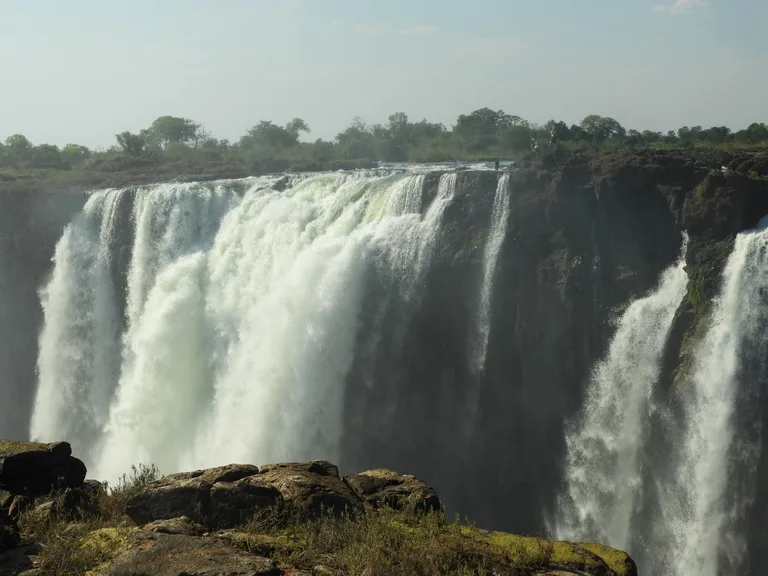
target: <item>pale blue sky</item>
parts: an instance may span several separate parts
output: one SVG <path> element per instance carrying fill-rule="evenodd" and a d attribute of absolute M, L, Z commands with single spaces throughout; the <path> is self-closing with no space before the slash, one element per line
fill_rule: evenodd
<path fill-rule="evenodd" d="M 572 123 L 591 113 L 613 116 L 628 128 L 667 130 L 684 125 L 727 125 L 737 130 L 756 120 L 768 122 L 768 3 L 764 0 L 676 0 L 632 0 L 167 0 L 0 0 L 0 140 L 19 131 L 36 143 L 66 144 L 73 141 L 93 147 L 113 145 L 115 132 L 141 129 L 163 114 L 185 116 L 205 124 L 216 136 L 235 140 L 262 118 L 283 123 L 296 116 L 306 119 L 312 128 L 311 138 L 331 138 L 357 115 L 370 122 L 384 122 L 391 112 L 404 111 L 415 119 L 426 118 L 452 125 L 457 115 L 486 105 L 541 123 L 552 117 Z"/>

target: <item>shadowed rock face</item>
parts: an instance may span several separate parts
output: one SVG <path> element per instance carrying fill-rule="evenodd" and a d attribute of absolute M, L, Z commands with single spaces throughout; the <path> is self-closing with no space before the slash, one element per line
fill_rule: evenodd
<path fill-rule="evenodd" d="M 86 467 L 82 461 L 71 456 L 71 446 L 65 442 L 46 444 L 0 440 L 0 489 L 10 493 L 34 497 L 48 494 L 53 488 L 80 487 L 85 479 Z"/>
<path fill-rule="evenodd" d="M 5 192 L 0 182 L 0 438 L 27 439 L 29 419 L 36 382 L 37 339 L 42 321 L 42 312 L 37 292 L 50 268 L 55 244 L 67 223 L 81 210 L 86 201 L 86 194 L 70 193 L 56 195 L 37 192 L 16 194 Z"/>

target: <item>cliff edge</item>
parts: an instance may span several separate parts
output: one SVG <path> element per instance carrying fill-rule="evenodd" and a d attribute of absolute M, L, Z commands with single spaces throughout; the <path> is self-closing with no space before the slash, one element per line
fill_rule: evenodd
<path fill-rule="evenodd" d="M 141 467 L 114 489 L 85 478 L 85 469 L 65 442 L 50 444 L 0 441 L 0 575 L 141 575 L 148 576 L 209 575 L 230 576 L 439 574 L 517 576 L 576 574 L 602 576 L 635 576 L 638 570 L 628 554 L 599 544 L 558 542 L 483 530 L 465 523 L 446 521 L 443 507 L 433 488 L 414 476 L 381 469 L 341 476 L 337 467 L 329 462 L 286 463 L 262 466 L 232 465 L 157 478 L 154 469 Z"/>

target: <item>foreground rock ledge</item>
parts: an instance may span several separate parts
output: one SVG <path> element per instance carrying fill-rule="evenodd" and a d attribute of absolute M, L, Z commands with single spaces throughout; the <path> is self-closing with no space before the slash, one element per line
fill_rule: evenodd
<path fill-rule="evenodd" d="M 33 497 L 47 495 L 52 489 L 81 486 L 85 478 L 87 470 L 83 462 L 72 456 L 71 446 L 66 441 L 48 444 L 0 440 L 0 490 L 8 493 Z"/>
<path fill-rule="evenodd" d="M 108 495 L 96 481 L 84 481 L 85 467 L 72 462 L 69 444 L 38 445 L 1 441 L 3 464 L 13 462 L 9 476 L 0 468 L 5 495 L 0 501 L 0 573 L 33 576 L 46 573 L 43 556 L 62 541 L 70 542 L 64 554 L 77 562 L 67 573 L 109 576 L 209 576 L 340 575 L 350 573 L 339 566 L 348 566 L 351 552 L 364 566 L 368 549 L 391 554 L 389 547 L 405 542 L 404 566 L 438 553 L 459 562 L 454 550 L 484 574 L 502 576 L 551 576 L 573 574 L 601 576 L 637 576 L 636 564 L 626 553 L 597 544 L 554 542 L 461 526 L 447 526 L 440 520 L 445 512 L 434 489 L 414 476 L 381 469 L 341 476 L 337 467 L 326 461 L 264 465 L 238 464 L 166 476 L 117 495 Z M 19 527 L 47 518 L 48 531 L 29 538 Z M 322 529 L 321 518 L 334 519 L 329 538 L 316 540 Z M 353 572 L 374 576 L 376 563 Z M 341 539 L 340 548 L 323 549 L 329 543 Z M 49 485 L 48 495 L 30 489 Z M 346 551 L 346 559 L 334 557 L 335 549 Z M 434 568 L 424 573 L 444 573 L 445 568 Z M 32 454 L 24 459 L 14 460 L 19 454 Z"/>

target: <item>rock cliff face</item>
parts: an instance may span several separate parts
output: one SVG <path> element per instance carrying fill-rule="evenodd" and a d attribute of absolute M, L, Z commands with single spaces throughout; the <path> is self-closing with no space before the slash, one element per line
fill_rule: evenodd
<path fill-rule="evenodd" d="M 460 176 L 456 201 L 447 210 L 443 247 L 428 279 L 429 288 L 407 337 L 405 361 L 393 367 L 384 357 L 376 369 L 388 391 L 371 392 L 362 385 L 364 366 L 355 366 L 349 378 L 345 445 L 342 467 L 404 466 L 434 483 L 452 510 L 469 511 L 483 525 L 515 531 L 540 532 L 543 510 L 550 510 L 559 486 L 564 447 L 564 422 L 581 407 L 586 377 L 609 343 L 618 310 L 656 285 L 660 272 L 677 259 L 686 229 L 688 233 L 689 298 L 678 313 L 662 379 L 670 385 L 681 360 L 681 343 L 715 294 L 724 262 L 739 231 L 755 226 L 768 211 L 768 184 L 765 159 L 751 155 L 697 151 L 671 152 L 626 150 L 600 154 L 559 154 L 523 161 L 511 174 L 509 220 L 500 255 L 485 373 L 479 377 L 468 370 L 467 334 L 472 332 L 482 255 L 497 177 L 494 173 L 465 173 Z M 380 407 L 393 397 L 398 398 L 398 423 L 388 425 Z M 477 390 L 476 413 L 466 410 Z"/>
<path fill-rule="evenodd" d="M 0 504 L 0 574 L 64 574 L 172 576 L 183 574 L 233 576 L 331 575 L 358 574 L 454 573 L 481 573 L 523 576 L 543 576 L 570 573 L 600 576 L 637 576 L 635 564 L 627 554 L 598 544 L 543 541 L 447 523 L 437 493 L 419 478 L 381 469 L 340 477 L 337 466 L 321 461 L 256 466 L 236 465 L 173 475 L 155 480 L 148 475 L 109 492 L 92 481 L 84 483 L 85 470 L 79 463 L 76 477 L 67 471 L 73 464 L 66 442 L 49 445 L 0 441 L 0 463 L 13 465 L 9 476 L 0 467 L 0 488 L 10 493 Z M 53 478 L 59 481 L 46 493 L 30 497 L 29 486 L 50 485 Z M 10 499 L 28 498 L 23 511 L 8 505 Z"/>

